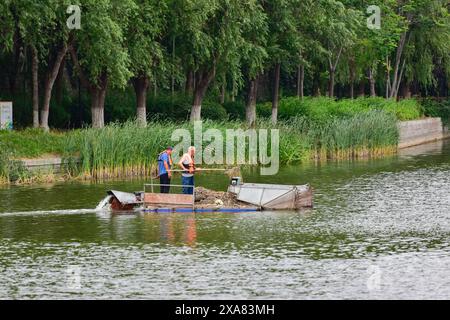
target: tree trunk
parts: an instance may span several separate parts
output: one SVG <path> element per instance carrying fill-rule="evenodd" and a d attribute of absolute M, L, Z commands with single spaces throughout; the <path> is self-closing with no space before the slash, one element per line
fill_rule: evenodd
<path fill-rule="evenodd" d="M 203 88 L 198 87 L 194 92 L 193 106 L 192 107 L 190 117 L 190 121 L 196 121 L 201 120 L 201 108 L 205 90 L 203 90 Z"/>
<path fill-rule="evenodd" d="M 140 126 L 145 127 L 147 124 L 146 107 L 147 93 L 149 85 L 149 79 L 146 75 L 133 79 L 133 84 L 135 91 L 136 97 L 137 117 L 137 121 Z"/>
<path fill-rule="evenodd" d="M 257 93 L 258 81 L 258 77 L 249 81 L 249 85 L 247 94 L 246 109 L 246 120 L 248 124 L 250 127 L 254 127 L 256 123 L 256 107 Z"/>
<path fill-rule="evenodd" d="M 330 72 L 329 83 L 329 97 L 332 98 L 334 97 L 334 93 L 335 77 L 335 71 L 334 69 L 330 69 L 329 72 Z"/>
<path fill-rule="evenodd" d="M 375 97 L 376 95 L 375 84 L 375 80 L 373 72 L 371 68 L 369 68 L 368 74 L 369 72 L 369 77 L 370 91 L 370 95 L 371 97 Z"/>
<path fill-rule="evenodd" d="M 99 90 L 95 88 L 94 88 L 90 90 L 91 106 L 91 124 L 93 128 L 94 126 L 94 116 L 97 120 L 98 118 L 98 111 L 97 113 L 99 102 Z"/>
<path fill-rule="evenodd" d="M 365 86 L 364 79 L 365 78 L 361 79 L 359 86 L 359 92 L 358 96 L 360 97 L 364 97 L 365 95 Z"/>
<path fill-rule="evenodd" d="M 187 71 L 186 80 L 185 90 L 188 94 L 192 94 L 193 93 L 194 79 L 194 74 L 192 70 Z"/>
<path fill-rule="evenodd" d="M 235 102 L 236 94 L 236 86 L 235 81 L 233 81 L 231 95 L 231 101 L 234 102 Z"/>
<path fill-rule="evenodd" d="M 385 94 L 385 98 L 388 99 L 390 95 L 390 62 L 389 57 L 386 57 L 386 83 Z"/>
<path fill-rule="evenodd" d="M 320 83 L 319 79 L 320 75 L 316 72 L 314 75 L 313 80 L 313 94 L 316 98 L 317 97 L 321 96 L 320 87 Z"/>
<path fill-rule="evenodd" d="M 405 99 L 410 99 L 412 97 L 411 86 L 410 82 L 409 81 L 405 81 L 403 89 L 403 95 Z"/>
<path fill-rule="evenodd" d="M 299 67 L 298 65 L 297 76 L 297 97 L 303 99 L 304 97 L 304 72 L 305 70 L 304 65 L 300 65 Z"/>
<path fill-rule="evenodd" d="M 278 112 L 279 100 L 279 91 L 280 77 L 281 63 L 277 63 L 275 66 L 274 73 L 273 91 L 272 102 L 272 123 L 275 124 L 277 123 Z"/>
<path fill-rule="evenodd" d="M 389 86 L 391 87 L 390 92 L 390 98 L 396 98 L 398 94 L 398 90 L 402 75 L 400 74 L 399 76 L 400 68 L 401 59 L 402 57 L 404 48 L 407 41 L 407 33 L 405 32 L 400 36 L 398 47 L 397 45 L 396 58 L 394 72 L 394 78 L 392 84 Z M 401 68 L 403 72 L 405 61 L 406 60 L 403 60 L 403 65 Z"/>
<path fill-rule="evenodd" d="M 102 128 L 104 124 L 104 114 L 103 109 L 100 105 L 101 95 L 101 90 L 97 88 L 95 88 L 91 90 L 91 117 L 92 127 L 95 128 Z"/>
<path fill-rule="evenodd" d="M 223 105 L 225 102 L 226 87 L 226 83 L 224 82 L 221 87 L 220 101 L 220 105 L 221 104 Z"/>
<path fill-rule="evenodd" d="M 92 128 L 104 128 L 104 105 L 106 94 L 106 79 L 100 87 L 96 86 L 92 86 L 90 91 L 91 93 L 91 112 Z"/>
<path fill-rule="evenodd" d="M 329 81 L 329 90 L 328 90 L 330 99 L 331 98 L 334 97 L 335 74 L 337 66 L 339 62 L 340 57 L 343 49 L 343 47 L 341 47 L 338 52 L 336 58 L 334 62 L 332 61 L 332 57 L 329 57 L 328 59 L 330 76 Z"/>
<path fill-rule="evenodd" d="M 350 91 L 350 98 L 353 99 L 354 99 L 354 86 L 356 75 L 356 65 L 354 57 L 351 57 L 349 63 L 349 73 Z"/>
<path fill-rule="evenodd" d="M 20 63 L 21 55 L 22 42 L 20 34 L 21 34 L 19 26 L 19 18 L 16 9 L 12 12 L 15 24 L 14 26 L 13 41 L 12 63 L 11 65 L 12 69 L 9 75 L 9 81 L 10 91 L 13 96 L 16 94 L 20 72 L 20 66 L 19 68 Z"/>
<path fill-rule="evenodd" d="M 201 108 L 204 96 L 210 83 L 215 76 L 215 66 L 210 70 L 206 70 L 200 71 L 196 77 L 195 82 L 195 87 L 194 91 L 193 104 L 191 109 L 190 120 L 191 122 L 201 120 Z"/>
<path fill-rule="evenodd" d="M 38 72 L 39 64 L 37 52 L 36 48 L 32 47 L 31 49 L 32 57 L 32 83 L 33 91 L 32 95 L 33 111 L 33 127 L 38 129 L 39 125 L 39 89 Z"/>
<path fill-rule="evenodd" d="M 63 96 L 64 82 L 64 73 L 65 65 L 65 61 L 64 58 L 60 66 L 57 77 L 55 81 L 55 99 L 60 106 L 62 103 Z"/>
<path fill-rule="evenodd" d="M 172 98 L 175 94 L 175 64 L 175 55 L 176 41 L 174 36 L 172 39 L 172 58 L 171 77 L 171 90 Z"/>
<path fill-rule="evenodd" d="M 69 51 L 74 65 L 78 72 L 80 82 L 90 91 L 91 97 L 91 120 L 93 128 L 100 128 L 104 127 L 104 106 L 106 95 L 107 88 L 108 84 L 108 76 L 105 70 L 97 79 L 96 83 L 92 83 L 88 78 L 83 71 L 79 62 L 77 54 L 75 49 L 71 46 Z"/>
<path fill-rule="evenodd" d="M 108 78 L 106 72 L 103 72 L 99 78 L 98 85 L 92 84 L 91 85 L 92 100 L 91 103 L 92 127 L 95 128 L 104 128 L 104 106 L 107 88 Z"/>
<path fill-rule="evenodd" d="M 61 64 L 67 52 L 67 46 L 68 45 L 64 44 L 63 48 L 61 48 L 56 57 L 46 77 L 44 89 L 44 96 L 43 105 L 41 111 L 40 126 L 46 130 L 50 129 L 49 128 L 48 123 L 49 110 L 53 86 L 58 75 Z"/>

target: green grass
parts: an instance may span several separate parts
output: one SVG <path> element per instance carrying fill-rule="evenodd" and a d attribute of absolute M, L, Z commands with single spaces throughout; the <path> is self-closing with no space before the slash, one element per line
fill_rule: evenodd
<path fill-rule="evenodd" d="M 40 129 L 27 129 L 19 131 L 0 131 L 0 146 L 2 150 L 7 151 L 11 157 L 17 157 L 28 158 L 39 157 L 45 154 L 62 154 L 64 150 L 64 145 L 67 134 L 54 131 L 55 132 L 45 132 Z"/>

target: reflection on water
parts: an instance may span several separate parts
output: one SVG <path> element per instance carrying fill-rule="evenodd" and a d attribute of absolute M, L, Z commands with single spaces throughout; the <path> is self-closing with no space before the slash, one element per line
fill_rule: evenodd
<path fill-rule="evenodd" d="M 116 215 L 92 210 L 108 189 L 133 191 L 142 189 L 142 181 L 96 183 L 69 183 L 46 186 L 11 187 L 0 189 L 0 260 L 0 298 L 176 298 L 225 299 L 229 298 L 316 299 L 328 298 L 383 299 L 402 298 L 449 299 L 450 294 L 450 145 L 447 141 L 403 150 L 398 156 L 377 160 L 334 162 L 325 164 L 284 167 L 275 177 L 262 177 L 249 168 L 245 172 L 245 180 L 279 183 L 310 183 L 315 189 L 315 209 L 301 212 L 273 212 L 226 214 L 146 214 L 136 213 Z M 228 177 L 219 175 L 198 176 L 197 182 L 210 188 L 225 189 Z M 74 266 L 79 267 L 80 287 L 70 287 L 72 275 L 67 271 Z"/>

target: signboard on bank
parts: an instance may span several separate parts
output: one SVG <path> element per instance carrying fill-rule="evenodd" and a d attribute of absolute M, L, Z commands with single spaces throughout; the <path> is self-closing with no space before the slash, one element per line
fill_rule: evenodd
<path fill-rule="evenodd" d="M 4 102 L 0 101 L 0 130 L 12 130 L 13 128 L 13 113 L 12 102 Z"/>

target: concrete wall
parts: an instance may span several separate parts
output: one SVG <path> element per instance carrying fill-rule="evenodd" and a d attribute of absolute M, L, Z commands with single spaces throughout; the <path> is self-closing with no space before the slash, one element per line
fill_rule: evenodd
<path fill-rule="evenodd" d="M 66 163 L 62 158 L 58 157 L 52 157 L 54 158 L 49 158 L 27 159 L 21 159 L 21 160 L 26 167 L 30 170 L 34 171 L 45 170 L 51 170 L 56 173 L 59 173 L 62 165 Z"/>
<path fill-rule="evenodd" d="M 442 122 L 440 118 L 427 118 L 425 119 L 399 122 L 398 126 L 400 135 L 399 146 L 399 149 L 418 145 L 429 142 L 443 139 L 449 136 L 448 129 L 444 129 Z"/>

